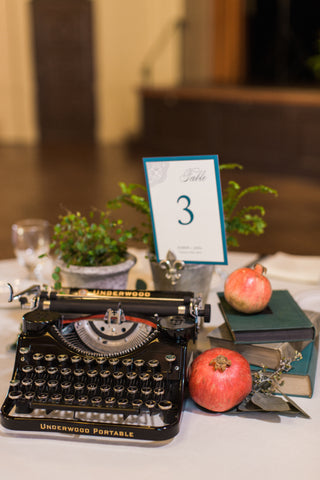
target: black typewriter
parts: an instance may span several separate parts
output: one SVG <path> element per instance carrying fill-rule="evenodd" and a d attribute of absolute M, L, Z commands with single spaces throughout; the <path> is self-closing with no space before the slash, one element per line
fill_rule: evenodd
<path fill-rule="evenodd" d="M 71 289 L 60 292 L 42 290 L 39 286 L 35 286 L 10 298 L 19 298 L 21 305 L 30 309 L 23 317 L 22 330 L 17 343 L 15 363 L 7 395 L 1 409 L 1 422 L 5 428 L 17 431 L 37 431 L 66 434 L 145 440 L 168 440 L 178 433 L 184 398 L 188 351 L 188 342 L 196 339 L 202 321 L 210 321 L 210 305 L 205 305 L 202 309 L 201 301 L 188 292 L 163 292 L 139 290 L 99 290 Z"/>

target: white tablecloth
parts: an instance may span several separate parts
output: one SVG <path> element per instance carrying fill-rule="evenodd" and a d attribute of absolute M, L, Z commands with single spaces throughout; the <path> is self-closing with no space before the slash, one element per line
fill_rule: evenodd
<path fill-rule="evenodd" d="M 232 416 L 221 414 L 210 414 L 199 410 L 190 399 L 186 401 L 179 434 L 173 439 L 165 443 L 127 444 L 112 441 L 70 437 L 64 438 L 52 436 L 45 438 L 39 434 L 22 435 L 5 431 L 1 426 L 0 435 L 0 470 L 2 479 L 18 476 L 24 479 L 90 479 L 99 477 L 137 479 L 196 479 L 203 475 L 226 480 L 257 478 L 263 479 L 280 478 L 294 480 L 304 478 L 319 479 L 320 393 L 320 386 L 317 378 L 312 399 L 302 398 L 294 399 L 312 418 L 278 416 L 274 414 L 256 414 Z M 21 320 L 21 311 L 14 305 L 9 308 L 4 302 L 2 288 L 0 302 L 0 402 L 4 399 L 13 367 L 14 353 L 7 348 L 16 338 Z M 216 303 L 216 292 L 223 288 L 223 275 L 256 259 L 254 254 L 230 253 L 228 266 L 220 268 L 213 276 L 208 302 L 212 305 L 212 321 L 202 332 L 197 345 L 202 349 L 210 346 L 206 336 L 211 327 L 223 322 Z M 0 280 L 24 284 L 25 272 L 12 260 L 0 262 Z M 295 296 L 304 296 L 310 289 L 310 285 L 271 279 L 273 288 L 286 288 Z M 148 274 L 148 266 L 141 257 L 130 277 L 129 288 L 133 287 L 135 278 Z"/>

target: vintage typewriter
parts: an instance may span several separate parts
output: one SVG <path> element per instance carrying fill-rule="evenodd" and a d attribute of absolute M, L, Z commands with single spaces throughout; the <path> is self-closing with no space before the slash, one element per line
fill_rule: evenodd
<path fill-rule="evenodd" d="M 1 409 L 1 422 L 4 427 L 11 430 L 44 432 L 114 438 L 148 440 L 168 440 L 178 433 L 184 398 L 188 353 L 188 342 L 196 339 L 202 321 L 210 321 L 210 305 L 204 305 L 189 292 L 163 292 L 140 290 L 66 290 L 62 293 L 41 289 L 38 285 L 16 295 L 11 290 L 11 298 L 19 298 L 22 307 L 31 309 L 23 317 L 22 330 L 17 343 L 15 364 L 7 395 Z"/>

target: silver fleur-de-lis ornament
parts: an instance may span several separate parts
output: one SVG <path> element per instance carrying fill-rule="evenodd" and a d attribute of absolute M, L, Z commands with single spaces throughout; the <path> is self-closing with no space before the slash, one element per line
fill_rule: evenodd
<path fill-rule="evenodd" d="M 173 252 L 169 250 L 167 253 L 166 259 L 160 261 L 160 267 L 164 270 L 166 270 L 165 277 L 170 281 L 172 285 L 175 285 L 177 282 L 181 277 L 182 273 L 180 273 L 184 268 L 185 265 L 183 261 L 178 260 Z"/>

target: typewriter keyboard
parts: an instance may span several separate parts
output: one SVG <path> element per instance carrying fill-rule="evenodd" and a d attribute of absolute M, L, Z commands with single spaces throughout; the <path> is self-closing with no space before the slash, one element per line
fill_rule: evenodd
<path fill-rule="evenodd" d="M 9 428 L 27 430 L 41 430 L 92 435 L 113 436 L 146 439 L 165 439 L 176 434 L 183 401 L 183 389 L 186 358 L 186 347 L 173 343 L 165 344 L 153 341 L 152 345 L 136 352 L 132 355 L 107 357 L 98 355 L 86 356 L 63 352 L 51 347 L 48 351 L 38 350 L 36 345 L 18 345 L 14 372 L 2 411 Z"/>

